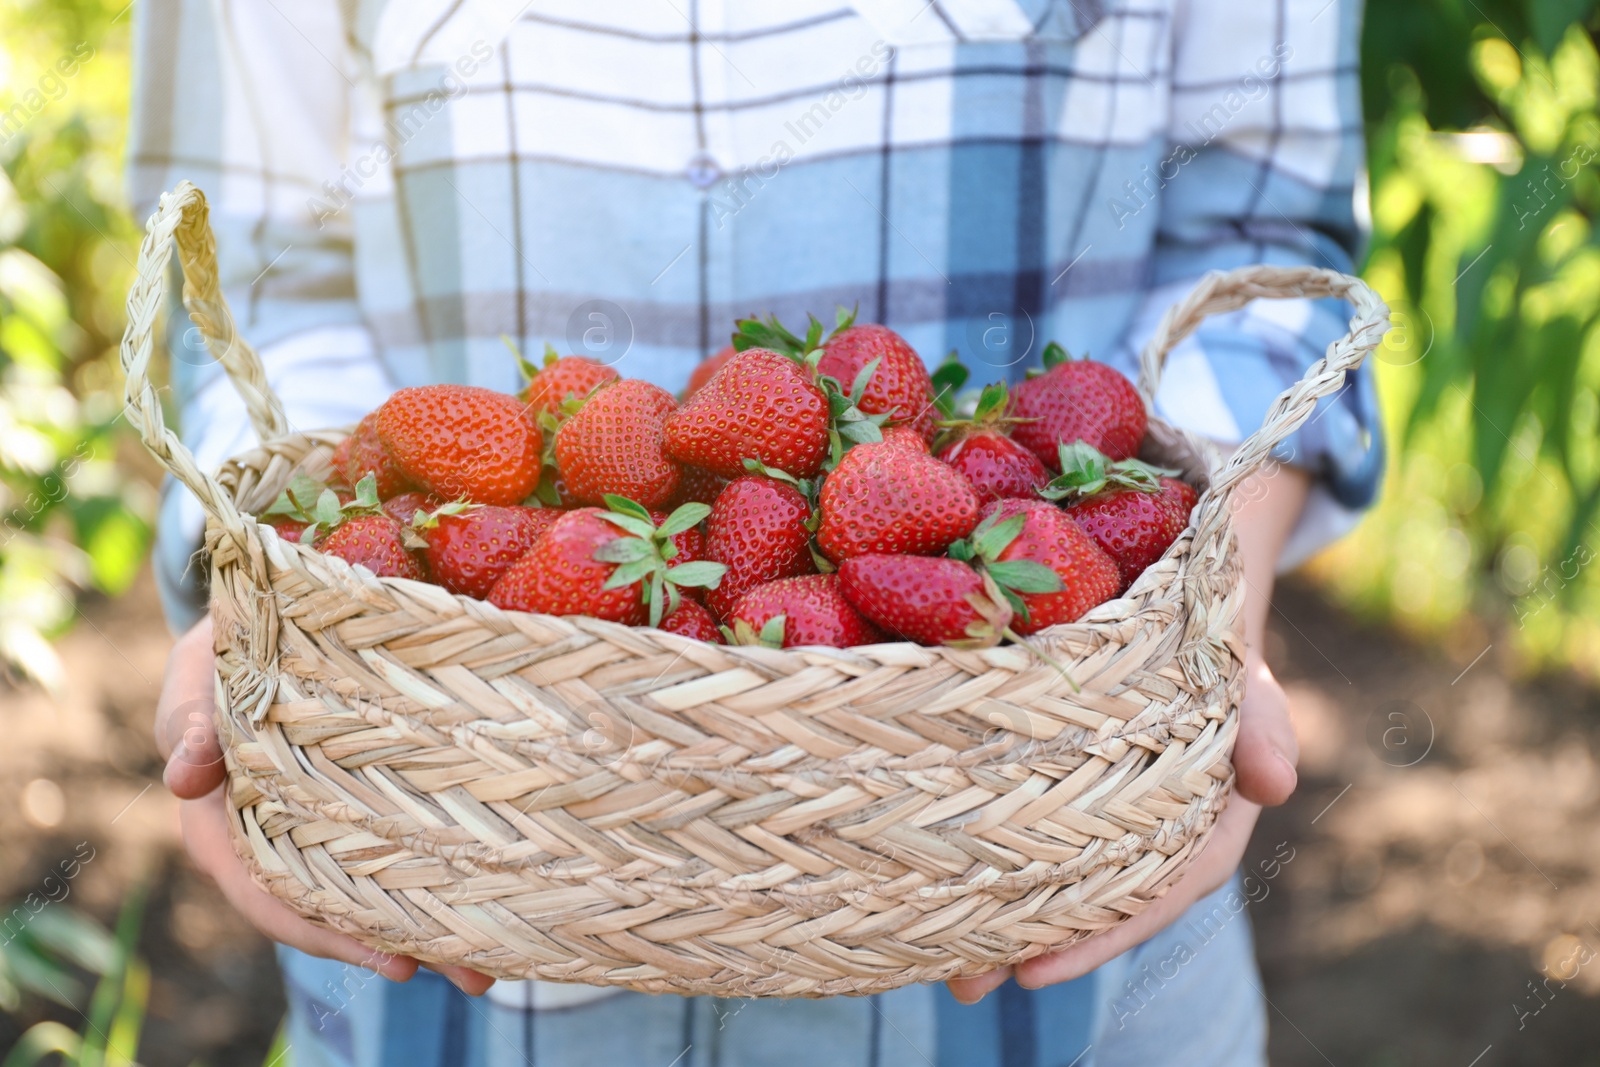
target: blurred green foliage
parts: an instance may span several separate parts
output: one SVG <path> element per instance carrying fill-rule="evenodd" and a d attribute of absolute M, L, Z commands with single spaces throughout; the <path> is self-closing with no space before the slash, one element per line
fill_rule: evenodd
<path fill-rule="evenodd" d="M 132 890 L 121 908 L 114 935 L 105 938 L 104 961 L 96 970 L 101 976 L 94 989 L 86 1012 L 80 1012 L 85 1026 L 78 1032 L 56 1021 L 39 1022 L 23 1033 L 0 1067 L 31 1067 L 52 1059 L 65 1067 L 138 1067 L 137 1054 L 147 1011 L 151 982 L 150 970 L 135 952 L 144 914 L 146 888 L 141 884 Z"/>
<path fill-rule="evenodd" d="M 1485 629 L 1479 620 L 1503 620 L 1530 664 L 1600 665 L 1600 584 L 1591 563 L 1600 546 L 1600 242 L 1593 228 L 1600 197 L 1600 122 L 1596 0 L 1376 0 L 1368 4 L 1362 56 L 1373 232 L 1365 272 L 1398 312 L 1377 370 L 1393 448 L 1384 499 L 1357 533 L 1313 564 L 1328 588 L 1354 609 L 1434 637 Z M 0 9 L 0 472 L 0 659 L 50 684 L 58 672 L 46 638 L 70 623 L 81 590 L 120 591 L 131 581 L 145 551 L 152 500 L 147 477 L 118 476 L 111 465 L 142 463 L 120 423 L 114 352 L 138 231 L 119 205 L 127 101 L 129 13 L 122 0 L 13 0 Z"/>
<path fill-rule="evenodd" d="M 86 589 L 114 595 L 129 587 L 146 553 L 153 499 L 150 483 L 117 467 L 135 448 L 123 428 L 115 351 L 122 325 L 121 307 L 132 270 L 137 234 L 120 205 L 128 84 L 128 8 L 86 0 L 14 0 L 0 7 L 0 439 L 0 604 L 0 664 L 52 687 L 60 683 L 60 666 L 47 640 L 73 622 L 78 595 Z"/>
<path fill-rule="evenodd" d="M 1373 234 L 1364 273 L 1394 307 L 1396 328 L 1379 354 L 1379 383 L 1392 444 L 1389 480 L 1382 502 L 1357 533 L 1318 562 L 1316 569 L 1339 595 L 1362 610 L 1431 635 L 1475 629 L 1466 647 L 1492 638 L 1475 619 L 1504 620 L 1512 642 L 1531 666 L 1561 663 L 1591 672 L 1600 661 L 1600 581 L 1592 564 L 1600 548 L 1600 237 L 1593 228 L 1600 197 L 1600 61 L 1595 40 L 1600 5 L 1582 0 L 1413 0 L 1400 4 L 1369 4 L 1362 50 Z"/>

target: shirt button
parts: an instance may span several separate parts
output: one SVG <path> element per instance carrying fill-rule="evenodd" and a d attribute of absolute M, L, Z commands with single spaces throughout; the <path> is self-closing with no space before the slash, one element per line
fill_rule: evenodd
<path fill-rule="evenodd" d="M 686 177 L 698 190 L 706 190 L 723 178 L 724 172 L 715 159 L 705 154 L 699 154 L 689 161 L 686 170 Z"/>

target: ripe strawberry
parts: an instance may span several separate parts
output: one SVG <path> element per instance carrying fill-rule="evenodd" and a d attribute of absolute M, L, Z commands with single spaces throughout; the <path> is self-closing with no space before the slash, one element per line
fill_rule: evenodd
<path fill-rule="evenodd" d="M 453 512 L 454 505 L 447 505 L 428 517 L 420 526 L 426 545 L 426 556 L 434 581 L 455 593 L 480 599 L 485 598 L 502 575 L 533 546 L 539 536 L 552 526 L 561 513 L 549 510 L 523 507 L 471 506 Z"/>
<path fill-rule="evenodd" d="M 983 503 L 1007 497 L 1032 498 L 1050 478 L 1050 473 L 1033 453 L 1007 435 L 1017 421 L 1006 414 L 1009 398 L 1005 384 L 995 383 L 984 387 L 971 419 L 947 419 L 939 424 L 943 429 L 935 455 L 966 476 Z"/>
<path fill-rule="evenodd" d="M 540 473 L 542 436 L 520 401 L 506 394 L 471 386 L 439 385 L 404 388 L 390 397 L 378 410 L 378 436 L 409 478 L 420 487 L 448 500 L 466 499 L 477 503 L 504 506 L 520 503 L 532 492 Z"/>
<path fill-rule="evenodd" d="M 859 445 L 848 452 L 824 482 L 820 496 L 821 517 L 816 536 L 821 550 L 835 564 L 856 555 L 875 553 L 926 555 L 942 553 L 950 543 L 971 533 L 978 520 L 979 503 L 973 489 L 959 473 L 929 455 L 907 448 L 883 443 Z"/>
<path fill-rule="evenodd" d="M 737 599 L 755 586 L 779 579 L 814 573 L 816 567 L 809 548 L 811 533 L 806 524 L 813 510 L 801 489 L 772 478 L 751 474 L 732 480 L 713 505 L 707 520 L 706 558 L 728 566 L 720 585 L 706 593 L 706 603 L 720 617 L 725 617 Z"/>
<path fill-rule="evenodd" d="M 420 491 L 408 491 L 384 500 L 381 506 L 383 512 L 405 525 L 411 525 L 417 512 L 431 513 L 447 502 L 439 498 Z"/>
<path fill-rule="evenodd" d="M 619 379 L 618 373 L 609 367 L 584 357 L 575 356 L 557 357 L 555 351 L 547 346 L 543 367 L 536 369 L 524 361 L 524 371 L 532 371 L 522 396 L 535 420 L 541 413 L 558 411 L 568 398 L 584 399 L 600 386 Z"/>
<path fill-rule="evenodd" d="M 1011 623 L 1012 609 L 986 585 L 983 575 L 970 564 L 949 558 L 872 554 L 848 558 L 839 568 L 842 593 L 864 616 L 887 632 L 924 645 L 946 644 L 980 646 L 995 645 Z"/>
<path fill-rule="evenodd" d="M 710 643 L 723 644 L 723 638 L 714 617 L 702 604 L 691 598 L 685 597 L 680 600 L 679 606 L 662 619 L 659 628 L 663 630 Z"/>
<path fill-rule="evenodd" d="M 1017 386 L 1012 394 L 1012 415 L 1034 421 L 1019 423 L 1012 432 L 1015 439 L 1030 450 L 1049 468 L 1056 470 L 1059 444 L 1083 440 L 1115 460 L 1136 455 L 1146 433 L 1147 416 L 1143 401 L 1134 384 L 1115 369 L 1088 359 L 1072 360 L 1053 342 L 1045 351 L 1046 372 Z"/>
<path fill-rule="evenodd" d="M 758 643 L 776 647 L 821 645 L 840 648 L 881 642 L 884 636 L 841 594 L 839 576 L 830 574 L 785 578 L 755 587 L 739 598 L 729 614 L 729 624 L 738 643 Z"/>
<path fill-rule="evenodd" d="M 613 496 L 606 499 L 610 510 L 588 507 L 564 513 L 500 579 L 489 592 L 488 601 L 504 609 L 559 615 L 583 615 L 634 625 L 655 624 L 683 603 L 679 588 L 714 586 L 723 573 L 722 566 L 704 561 L 669 564 L 664 548 L 671 538 L 701 521 L 710 509 L 697 503 L 683 506 L 658 527 L 640 504 Z"/>
<path fill-rule="evenodd" d="M 835 379 L 847 390 L 866 366 L 876 360 L 877 364 L 857 403 L 860 410 L 868 414 L 888 414 L 891 424 L 907 424 L 927 441 L 933 440 L 936 415 L 933 386 L 925 363 L 904 339 L 886 326 L 863 323 L 836 330 L 823 346 L 823 355 L 818 365 L 819 372 Z"/>
<path fill-rule="evenodd" d="M 1085 444 L 1063 445 L 1059 454 L 1063 473 L 1042 492 L 1046 498 L 1068 501 L 1065 510 L 1117 564 L 1121 581 L 1119 591 L 1126 590 L 1149 565 L 1159 559 L 1187 526 L 1197 497 L 1192 487 L 1162 471 L 1132 459 L 1113 463 Z"/>
<path fill-rule="evenodd" d="M 728 480 L 714 473 L 698 467 L 680 467 L 681 473 L 678 488 L 668 506 L 673 507 L 692 502 L 713 504 L 723 489 L 728 484 Z"/>
<path fill-rule="evenodd" d="M 357 516 L 346 520 L 320 541 L 318 548 L 323 552 L 363 566 L 379 577 L 397 577 L 425 580 L 426 574 L 423 566 L 403 542 L 403 525 L 383 513 Z"/>
<path fill-rule="evenodd" d="M 1002 499 L 985 506 L 981 524 L 972 539 L 973 552 L 1003 588 L 1011 590 L 1021 608 L 1011 626 L 1017 634 L 1027 635 L 1053 625 L 1075 621 L 1091 608 L 1118 595 L 1119 575 L 1115 562 L 1059 508 L 1042 500 Z M 1032 584 L 1035 572 L 1030 568 L 1020 582 L 1008 579 L 1014 563 L 1036 563 L 1055 574 L 1059 587 L 1052 590 Z M 1013 534 L 1007 532 L 1007 520 L 1020 517 L 1022 521 Z"/>
<path fill-rule="evenodd" d="M 264 516 L 264 521 L 275 529 L 281 540 L 298 543 L 303 533 L 308 526 L 308 522 L 286 515 Z"/>
<path fill-rule="evenodd" d="M 555 441 L 555 458 L 569 494 L 581 504 L 600 504 L 609 493 L 634 500 L 648 508 L 662 505 L 674 495 L 680 479 L 679 467 L 666 454 L 663 445 L 667 417 L 678 408 L 675 399 L 663 389 L 641 379 L 625 379 L 599 389 L 560 428 Z"/>
<path fill-rule="evenodd" d="M 930 453 L 928 441 L 923 437 L 922 433 L 908 425 L 889 426 L 881 430 L 882 442 L 886 444 L 907 448 L 924 453 Z"/>
<path fill-rule="evenodd" d="M 771 350 L 751 348 L 738 354 L 666 420 L 666 452 L 681 464 L 700 466 L 729 479 L 745 474 L 744 459 L 751 458 L 800 478 L 818 474 L 829 451 L 829 401 L 822 389 L 812 382 L 808 368 Z"/>
<path fill-rule="evenodd" d="M 605 589 L 617 565 L 594 558 L 600 547 L 628 536 L 625 531 L 604 518 L 604 509 L 587 507 L 564 513 L 529 550 L 505 571 L 488 594 L 488 601 L 503 609 L 555 615 L 584 615 L 632 625 L 642 625 L 647 616 L 637 583 Z"/>
<path fill-rule="evenodd" d="M 692 372 L 683 395 L 685 401 L 706 385 L 716 373 L 722 369 L 737 353 L 737 349 L 730 344 L 698 363 Z"/>
<path fill-rule="evenodd" d="M 1050 473 L 1034 454 L 1000 431 L 993 429 L 977 429 L 939 450 L 937 457 L 965 476 L 983 503 L 1004 498 L 1032 498 L 1050 479 Z"/>
<path fill-rule="evenodd" d="M 363 417 L 354 431 L 337 445 L 330 461 L 335 477 L 352 488 L 367 473 L 375 474 L 378 496 L 388 498 L 408 488 L 409 479 L 380 440 L 377 427 L 378 413 L 374 411 Z"/>

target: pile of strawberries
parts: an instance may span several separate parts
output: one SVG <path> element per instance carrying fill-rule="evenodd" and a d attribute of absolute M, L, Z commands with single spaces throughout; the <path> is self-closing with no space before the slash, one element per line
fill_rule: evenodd
<path fill-rule="evenodd" d="M 281 535 L 386 576 L 424 580 L 507 609 L 653 626 L 704 641 L 845 647 L 897 639 L 975 648 L 1070 621 L 1121 593 L 1186 527 L 1197 496 L 1190 486 L 1135 459 L 1146 435 L 1146 408 L 1132 384 L 1114 369 L 1047 347 L 1044 371 L 1013 389 L 991 384 L 956 417 L 966 370 L 952 357 L 930 374 L 922 358 L 894 331 L 841 314 L 830 336 L 815 319 L 801 338 L 773 319 L 741 321 L 733 343 L 698 367 L 683 398 L 589 360 L 548 351 L 541 367 L 522 362 L 529 383 L 520 397 L 457 384 L 402 389 L 365 418 L 335 452 L 327 485 L 299 478 L 264 517 Z"/>

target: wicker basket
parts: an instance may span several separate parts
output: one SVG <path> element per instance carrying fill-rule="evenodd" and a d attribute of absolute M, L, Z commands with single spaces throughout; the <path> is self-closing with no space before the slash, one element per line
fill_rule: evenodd
<path fill-rule="evenodd" d="M 1182 874 L 1229 796 L 1244 651 L 1237 627 L 1243 589 L 1232 536 L 1230 494 L 1382 338 L 1388 309 L 1360 280 L 1326 270 L 1257 267 L 1209 276 L 1165 317 L 1143 358 L 1140 389 L 1151 396 L 1167 351 L 1208 316 L 1262 298 L 1343 296 L 1356 306 L 1350 334 L 1333 345 L 1225 464 L 1205 442 L 1151 417 L 1149 457 L 1181 469 L 1203 491 L 1189 531 L 1121 597 L 1034 639 L 1069 668 L 1081 691 L 1024 647 L 966 651 L 898 643 L 848 649 L 725 647 L 603 621 L 508 612 L 418 581 L 381 578 L 293 543 L 253 519 L 299 471 L 322 475 L 341 432 L 290 428 L 254 351 L 238 336 L 219 290 L 204 196 L 187 182 L 161 200 L 143 245 L 122 348 L 129 416 L 158 460 L 205 506 L 217 659 L 217 702 L 239 853 L 259 883 L 302 915 L 378 948 L 497 975 L 734 997 L 858 994 L 976 974 L 1069 944 L 1137 914 Z M 207 474 L 167 427 L 149 374 L 168 261 L 175 245 L 185 273 L 184 304 L 243 396 L 264 445 Z"/>

